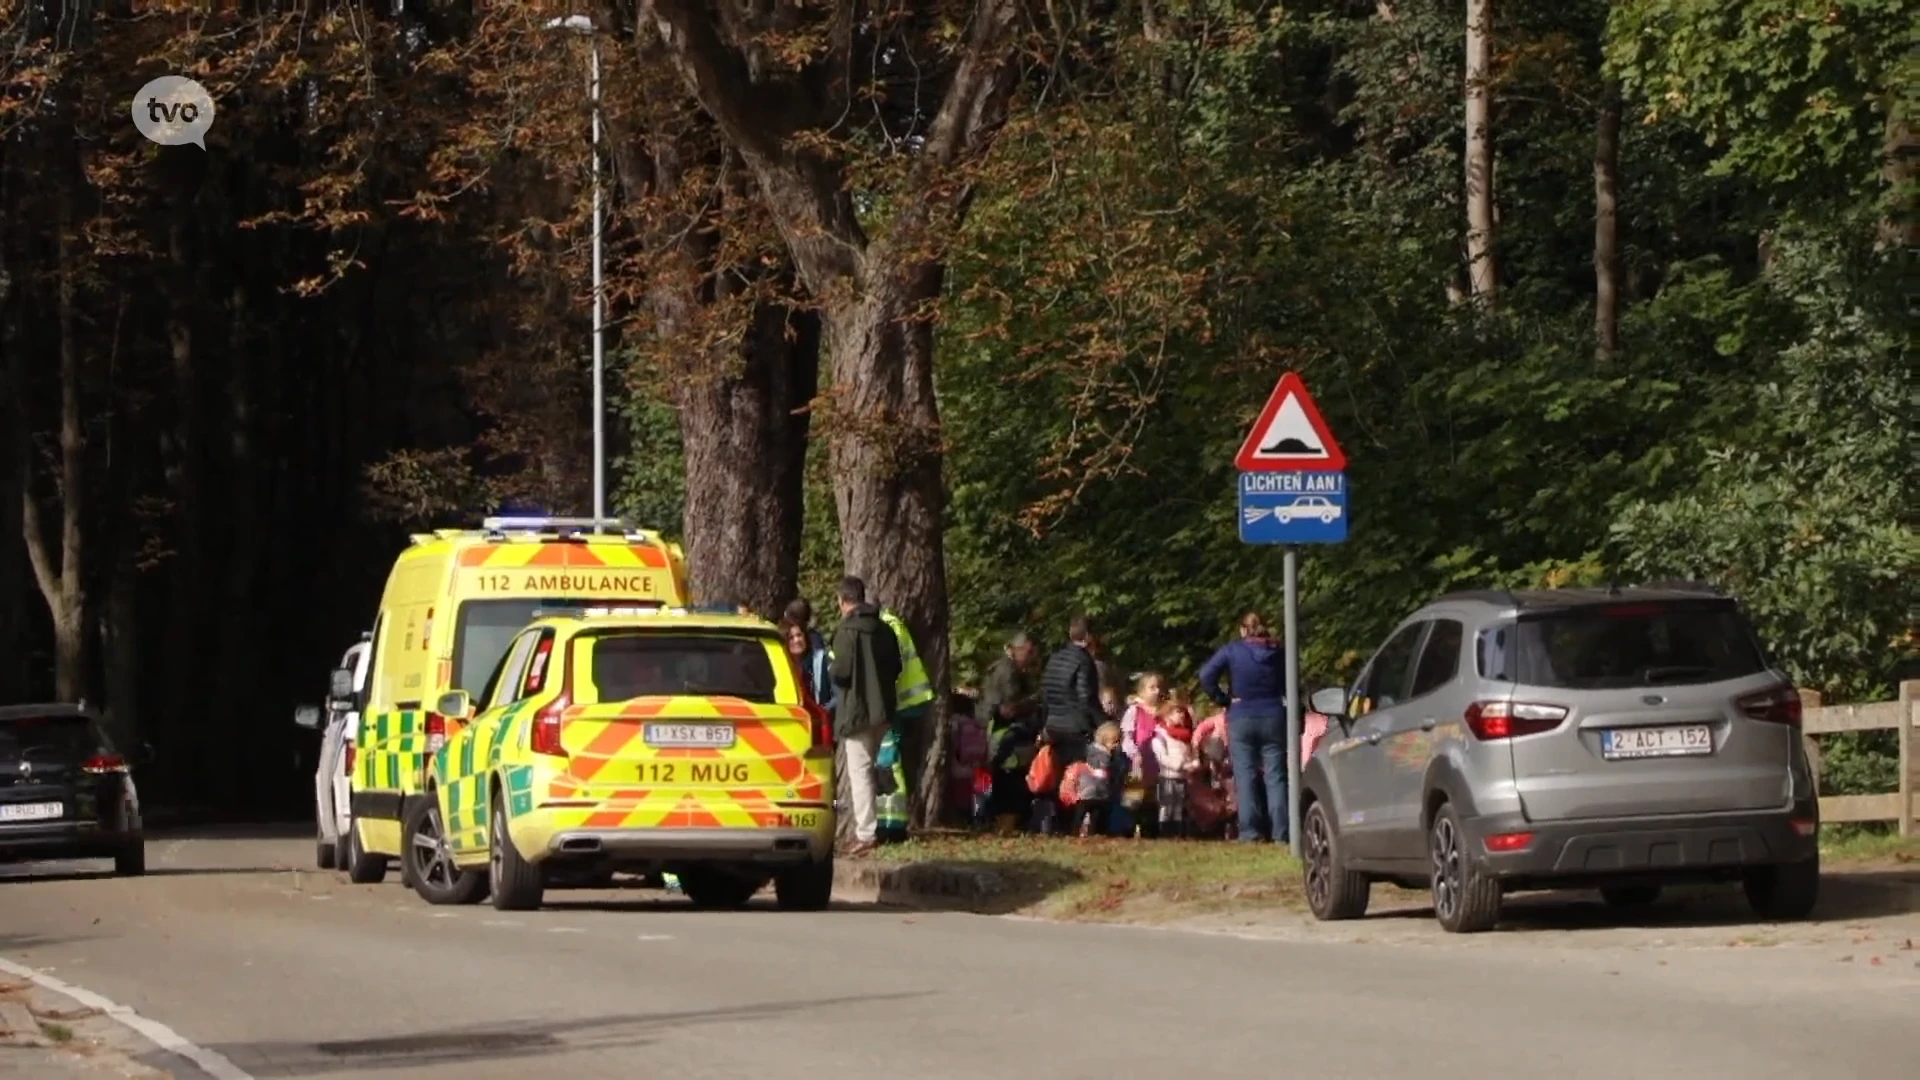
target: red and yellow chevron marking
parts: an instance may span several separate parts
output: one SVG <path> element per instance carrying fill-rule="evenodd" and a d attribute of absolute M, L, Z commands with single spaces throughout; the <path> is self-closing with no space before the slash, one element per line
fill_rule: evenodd
<path fill-rule="evenodd" d="M 537 787 L 545 796 L 526 828 L 549 834 L 567 829 L 790 828 L 795 814 L 817 813 L 830 822 L 832 810 L 824 805 L 831 782 L 829 761 L 805 757 L 811 741 L 810 719 L 803 707 L 750 703 L 740 699 L 677 696 L 578 706 L 568 711 L 561 738 L 569 755 L 562 769 L 545 774 Z M 645 741 L 646 722 L 731 723 L 736 738 L 727 748 L 650 748 Z"/>
<path fill-rule="evenodd" d="M 515 542 L 474 544 L 462 548 L 458 555 L 458 565 L 463 568 L 517 569 L 522 568 L 631 568 L 664 569 L 671 565 L 666 551 L 654 544 L 626 542 Z"/>

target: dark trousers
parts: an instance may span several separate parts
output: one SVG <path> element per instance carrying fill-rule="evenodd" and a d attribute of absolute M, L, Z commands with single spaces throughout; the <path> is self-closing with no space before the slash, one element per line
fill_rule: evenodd
<path fill-rule="evenodd" d="M 1235 705 L 1228 714 L 1229 749 L 1238 808 L 1238 839 L 1249 842 L 1265 839 L 1285 843 L 1288 839 L 1289 817 L 1288 807 L 1285 714 L 1271 709 L 1249 710 L 1243 705 Z"/>

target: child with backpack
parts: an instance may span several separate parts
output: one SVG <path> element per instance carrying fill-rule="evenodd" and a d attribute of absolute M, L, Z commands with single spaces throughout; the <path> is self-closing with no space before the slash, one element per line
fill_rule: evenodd
<path fill-rule="evenodd" d="M 1060 780 L 1059 801 L 1069 815 L 1069 834 L 1082 836 L 1101 835 L 1107 833 L 1115 786 L 1115 773 L 1123 776 L 1128 763 L 1120 747 L 1121 737 L 1119 725 L 1111 721 L 1101 725 L 1096 731 L 1093 742 L 1087 746 L 1085 759 L 1069 766 Z"/>

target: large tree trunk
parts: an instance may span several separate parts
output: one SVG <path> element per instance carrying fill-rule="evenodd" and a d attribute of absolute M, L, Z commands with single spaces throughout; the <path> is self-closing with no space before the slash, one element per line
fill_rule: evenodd
<path fill-rule="evenodd" d="M 1598 363 L 1608 364 L 1618 349 L 1621 296 L 1618 209 L 1620 157 L 1621 102 L 1615 88 L 1608 86 L 1604 93 L 1597 124 L 1593 167 L 1595 202 L 1593 265 L 1595 276 L 1595 353 Z"/>
<path fill-rule="evenodd" d="M 1465 165 L 1468 220 L 1467 241 L 1468 270 L 1471 294 L 1475 300 L 1490 306 L 1496 299 L 1497 275 L 1493 252 L 1494 234 L 1493 153 L 1490 123 L 1491 0 L 1467 0 L 1465 103 L 1466 142 Z"/>
<path fill-rule="evenodd" d="M 790 270 L 714 265 L 725 216 L 718 206 L 706 222 L 670 219 L 671 251 L 654 280 L 650 297 L 657 337 L 674 361 L 668 364 L 687 478 L 682 525 L 692 592 L 700 602 L 741 604 L 774 618 L 797 595 L 805 505 L 805 462 L 811 415 L 809 407 L 819 385 L 820 325 L 818 316 L 749 292 L 752 286 L 770 284 L 769 274 L 790 279 Z M 681 185 L 681 147 L 666 139 L 651 154 L 651 187 L 658 196 L 673 196 Z M 751 179 L 740 174 L 725 185 L 725 199 L 751 199 Z M 624 184 L 634 169 L 623 161 L 620 168 Z M 783 295 L 792 284 L 787 279 L 771 291 Z M 740 320 L 745 325 L 711 325 L 716 320 Z"/>
<path fill-rule="evenodd" d="M 847 571 L 867 581 L 870 598 L 896 611 L 913 631 L 916 646 L 940 696 L 928 727 L 908 732 L 902 754 L 923 823 L 938 819 L 946 731 L 944 689 L 948 684 L 948 588 L 943 546 L 944 498 L 940 417 L 932 383 L 933 329 L 920 308 L 938 298 L 945 273 L 939 264 L 922 264 L 906 272 L 879 275 L 861 301 L 833 310 L 827 322 L 836 394 L 831 455 L 835 501 Z"/>
<path fill-rule="evenodd" d="M 22 532 L 33 573 L 52 618 L 55 652 L 55 693 L 57 700 L 71 702 L 89 697 L 91 656 L 83 563 L 86 455 L 76 283 L 75 227 L 69 216 L 58 222 L 57 248 L 59 264 L 56 291 L 56 323 L 59 333 L 60 406 L 58 423 L 57 488 L 59 508 L 57 540 L 51 542 L 34 484 L 36 455 L 30 445 L 24 446 L 21 462 Z M 27 399 L 25 369 L 16 356 L 15 376 L 23 408 Z M 22 417 L 22 435 L 33 429 Z"/>
<path fill-rule="evenodd" d="M 156 717 L 156 741 L 174 748 L 189 748 L 169 770 L 182 791 L 199 791 L 223 780 L 203 765 L 198 752 L 204 741 L 193 719 L 201 712 L 206 684 L 201 672 L 205 646 L 199 635 L 203 598 L 207 591 L 203 553 L 205 468 L 199 371 L 195 361 L 192 308 L 198 301 L 195 287 L 198 280 L 188 252 L 190 220 L 184 210 L 176 209 L 167 236 L 168 263 L 161 271 L 166 308 L 166 329 L 173 394 L 173 424 L 160 438 L 171 503 L 172 557 L 167 561 L 169 618 L 175 630 L 166 641 L 164 705 Z"/>
<path fill-rule="evenodd" d="M 722 597 L 774 618 L 797 594 L 804 511 L 804 467 L 809 425 L 807 407 L 817 390 L 820 337 L 817 316 L 768 303 L 757 304 L 737 345 L 731 340 L 716 351 L 733 354 L 709 358 L 723 370 L 688 375 L 675 394 L 688 478 L 684 518 L 691 591 L 704 601 Z"/>
<path fill-rule="evenodd" d="M 1883 177 L 1889 188 L 1887 210 L 1877 227 L 1882 246 L 1920 247 L 1920 195 L 1916 191 L 1916 184 L 1920 184 L 1920 140 L 1915 139 L 1903 100 L 1896 98 L 1888 102 L 1885 128 Z"/>
<path fill-rule="evenodd" d="M 1015 0 L 977 0 L 944 90 L 906 177 L 889 194 L 890 215 L 884 237 L 870 238 L 857 217 L 844 162 L 807 145 L 803 137 L 828 132 L 845 116 L 853 90 L 836 60 L 791 78 L 760 62 L 755 33 L 715 14 L 714 5 L 686 0 L 651 0 L 640 13 L 656 25 L 666 51 L 693 92 L 755 177 L 806 288 L 820 303 L 831 364 L 830 419 L 836 498 L 847 570 L 866 579 L 872 595 L 899 613 L 913 633 L 937 695 L 927 729 L 914 735 L 927 752 L 909 757 L 918 821 L 936 820 L 943 792 L 949 614 L 944 555 L 940 425 L 933 387 L 931 305 L 939 296 L 944 266 L 938 255 L 942 231 L 964 215 L 969 185 L 955 179 L 964 163 L 985 154 L 1004 119 L 1014 80 Z M 829 22 L 843 31 L 855 15 L 842 9 Z"/>

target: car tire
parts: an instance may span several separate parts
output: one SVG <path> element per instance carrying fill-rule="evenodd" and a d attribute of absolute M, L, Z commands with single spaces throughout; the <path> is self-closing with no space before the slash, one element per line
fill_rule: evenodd
<path fill-rule="evenodd" d="M 333 870 L 336 866 L 338 855 L 338 847 L 336 842 L 328 841 L 322 836 L 316 839 L 316 867 L 321 870 Z"/>
<path fill-rule="evenodd" d="M 1292 519 L 1292 514 L 1285 512 L 1276 512 L 1274 516 L 1276 521 L 1281 524 L 1288 524 Z"/>
<path fill-rule="evenodd" d="M 477 871 L 460 869 L 453 862 L 436 793 L 429 792 L 413 801 L 402 822 L 401 834 L 403 878 L 416 894 L 428 903 L 436 906 L 465 905 L 477 902 L 487 891 L 487 874 Z"/>
<path fill-rule="evenodd" d="M 1779 864 L 1750 871 L 1743 879 L 1743 888 L 1750 906 L 1757 915 L 1770 921 L 1788 921 L 1804 919 L 1810 915 L 1817 904 L 1820 886 L 1820 862 L 1817 855 L 1799 862 Z"/>
<path fill-rule="evenodd" d="M 1602 900 L 1608 908 L 1621 909 L 1645 908 L 1656 903 L 1662 894 L 1662 887 L 1655 885 L 1649 886 L 1622 886 L 1604 887 L 1599 890 Z"/>
<path fill-rule="evenodd" d="M 1437 810 L 1428 831 L 1429 856 L 1431 868 L 1431 890 L 1436 918 L 1443 930 L 1453 933 L 1477 933 L 1492 929 L 1499 921 L 1502 903 L 1502 890 L 1499 882 L 1483 875 L 1465 849 L 1466 838 L 1457 813 L 1450 803 L 1443 803 Z"/>
<path fill-rule="evenodd" d="M 834 861 L 830 856 L 823 860 L 813 861 L 783 870 L 775 875 L 773 882 L 778 908 L 787 911 L 824 911 L 830 906 L 834 882 Z"/>
<path fill-rule="evenodd" d="M 1319 520 L 1324 524 L 1331 524 L 1336 518 L 1336 516 L 1332 514 L 1322 514 Z"/>
<path fill-rule="evenodd" d="M 386 856 L 368 853 L 362 849 L 357 828 L 357 817 L 349 817 L 348 832 L 344 840 L 345 856 L 341 861 L 341 866 L 350 882 L 357 884 L 377 884 L 385 880 L 389 861 Z"/>
<path fill-rule="evenodd" d="M 114 874 L 121 877 L 144 876 L 146 872 L 146 860 L 144 840 L 134 840 L 123 846 L 114 856 Z"/>
<path fill-rule="evenodd" d="M 736 910 L 745 907 L 765 884 L 764 880 L 739 876 L 711 868 L 689 868 L 679 873 L 682 890 L 695 907 L 704 910 Z"/>
<path fill-rule="evenodd" d="M 1317 920 L 1328 921 L 1355 919 L 1364 915 L 1370 903 L 1371 882 L 1367 875 L 1344 869 L 1337 833 L 1324 803 L 1316 800 L 1308 806 L 1302 825 L 1302 853 L 1304 885 L 1310 911 Z"/>
<path fill-rule="evenodd" d="M 491 812 L 489 836 L 491 892 L 492 907 L 501 911 L 525 911 L 538 909 L 543 902 L 546 885 L 543 867 L 524 859 L 515 847 L 510 834 L 502 802 L 496 796 Z"/>

